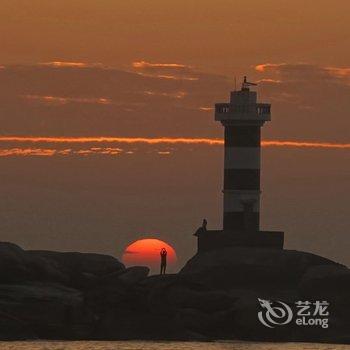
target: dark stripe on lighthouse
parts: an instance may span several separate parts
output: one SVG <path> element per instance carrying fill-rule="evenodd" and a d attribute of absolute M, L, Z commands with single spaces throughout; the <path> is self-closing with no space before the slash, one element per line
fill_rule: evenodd
<path fill-rule="evenodd" d="M 224 169 L 224 190 L 260 190 L 260 169 Z"/>
<path fill-rule="evenodd" d="M 261 138 L 261 134 L 260 125 L 226 125 L 225 128 L 225 147 L 260 147 Z"/>

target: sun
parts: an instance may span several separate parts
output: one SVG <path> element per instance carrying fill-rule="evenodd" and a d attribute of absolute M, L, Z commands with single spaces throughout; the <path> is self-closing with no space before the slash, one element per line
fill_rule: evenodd
<path fill-rule="evenodd" d="M 177 258 L 175 250 L 171 245 L 161 240 L 152 238 L 146 239 L 141 239 L 134 242 L 127 246 L 123 254 L 122 259 L 123 263 L 128 267 L 137 265 L 146 266 L 150 268 L 152 273 L 158 273 L 160 266 L 160 250 L 164 247 L 167 251 L 167 272 L 174 270 L 176 266 Z"/>

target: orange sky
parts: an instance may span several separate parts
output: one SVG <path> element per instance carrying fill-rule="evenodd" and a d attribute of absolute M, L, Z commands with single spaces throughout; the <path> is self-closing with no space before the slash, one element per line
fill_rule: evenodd
<path fill-rule="evenodd" d="M 0 120 L 1 126 L 0 149 L 0 239 L 22 244 L 25 248 L 94 251 L 120 255 L 127 243 L 151 233 L 173 245 L 183 262 L 195 249 L 192 233 L 206 216 L 212 229 L 221 226 L 222 148 L 222 126 L 213 119 L 213 103 L 227 101 L 237 75 L 238 85 L 243 75 L 259 83 L 258 90 L 261 101 L 272 103 L 272 120 L 263 130 L 264 147 L 262 181 L 263 197 L 262 228 L 286 230 L 286 247 L 312 251 L 350 263 L 347 246 L 348 242 L 349 145 L 350 77 L 350 1 L 260 0 L 241 1 L 225 0 L 130 0 L 126 1 L 106 0 L 2 0 L 0 12 Z M 94 144 L 84 142 L 91 137 L 95 140 L 106 136 L 115 141 Z M 59 145 L 53 140 L 67 140 Z"/>
<path fill-rule="evenodd" d="M 350 51 L 348 47 L 350 15 L 350 3 L 346 0 L 337 0 L 331 3 L 327 0 L 310 1 L 296 0 L 291 1 L 269 0 L 234 1 L 230 0 L 203 0 L 199 3 L 195 0 L 151 0 L 132 0 L 128 1 L 102 0 L 62 0 L 58 1 L 24 0 L 1 0 L 0 27 L 2 50 L 2 62 L 7 63 L 31 63 L 61 60 L 73 60 L 105 63 L 111 65 L 126 65 L 137 58 L 159 62 L 177 62 L 195 65 L 201 69 L 228 74 L 241 73 L 257 62 L 280 62 L 289 61 L 341 66 L 347 65 L 350 60 Z"/>

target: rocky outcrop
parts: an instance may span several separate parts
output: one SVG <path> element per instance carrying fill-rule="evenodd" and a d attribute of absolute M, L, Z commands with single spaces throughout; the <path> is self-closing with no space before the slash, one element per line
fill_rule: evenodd
<path fill-rule="evenodd" d="M 10 321 L 10 328 L 4 332 L 4 328 L 0 328 L 0 335 L 2 339 L 17 339 L 57 337 L 70 337 L 71 332 L 69 325 L 74 324 L 76 316 L 84 312 L 82 292 L 58 284 L 44 283 L 27 283 L 23 284 L 0 284 L 0 324 L 6 325 Z"/>
<path fill-rule="evenodd" d="M 313 266 L 307 269 L 303 275 L 298 286 L 299 290 L 299 293 L 306 297 L 310 297 L 311 296 L 321 298 L 338 298 L 349 294 L 350 288 L 350 270 L 344 266 L 336 264 L 337 265 L 323 265 Z"/>
<path fill-rule="evenodd" d="M 114 258 L 114 257 L 100 254 L 82 253 L 69 252 L 33 251 L 26 251 L 14 244 L 5 242 L 0 242 L 0 279 L 1 283 L 19 283 L 36 281 L 37 282 L 53 282 L 72 287 L 85 287 L 92 284 L 104 275 L 124 271 L 125 269 L 124 265 Z"/>
<path fill-rule="evenodd" d="M 122 339 L 204 340 L 217 339 L 236 339 L 282 341 L 314 341 L 350 343 L 348 332 L 350 328 L 349 319 L 350 271 L 344 266 L 319 256 L 303 252 L 249 248 L 231 248 L 195 255 L 178 274 L 157 275 L 149 276 L 149 268 L 140 266 L 126 268 L 115 258 L 98 254 L 64 253 L 41 251 L 25 251 L 11 243 L 0 243 L 0 339 Z M 259 299 L 280 300 L 292 307 L 297 300 L 327 300 L 331 304 L 329 321 L 332 326 L 327 329 L 312 327 L 299 327 L 292 323 L 287 326 L 265 327 L 256 317 L 261 309 Z"/>
<path fill-rule="evenodd" d="M 128 268 L 119 275 L 119 280 L 123 283 L 127 285 L 134 285 L 139 282 L 145 279 L 148 275 L 150 271 L 151 270 L 147 267 L 143 266 L 136 266 Z"/>
<path fill-rule="evenodd" d="M 199 281 L 209 289 L 226 291 L 229 296 L 235 300 L 221 316 L 230 318 L 231 329 L 227 331 L 224 337 L 235 334 L 238 338 L 252 340 L 303 341 L 350 342 L 347 331 L 350 327 L 350 316 L 346 310 L 350 310 L 350 302 L 348 296 L 350 292 L 350 271 L 347 267 L 316 255 L 297 251 L 238 248 L 229 248 L 197 255 L 190 260 L 180 272 L 180 275 L 187 275 L 193 281 Z M 326 301 L 330 304 L 329 311 L 330 328 L 313 327 L 307 326 L 301 327 L 292 322 L 287 326 L 276 326 L 269 328 L 262 325 L 257 316 L 261 308 L 257 298 L 269 300 L 283 301 L 293 309 L 295 320 L 298 309 L 294 306 L 297 301 Z"/>
<path fill-rule="evenodd" d="M 56 276 L 58 273 L 61 277 L 60 283 L 75 287 L 86 287 L 96 282 L 100 278 L 108 274 L 120 272 L 125 269 L 124 265 L 122 264 L 116 259 L 114 257 L 100 254 L 69 252 L 37 251 L 26 251 L 25 253 L 28 260 L 28 265 L 33 269 L 35 266 L 41 273 L 36 274 L 38 279 L 40 275 L 44 279 L 51 281 L 57 281 Z M 40 267 L 37 265 L 40 261 Z"/>
<path fill-rule="evenodd" d="M 240 287 L 245 288 L 252 287 L 253 289 L 270 290 L 274 290 L 280 286 L 286 287 L 294 289 L 306 271 L 314 266 L 341 266 L 325 258 L 312 254 L 303 252 L 274 249 L 244 248 L 227 248 L 220 250 L 198 254 L 188 261 L 186 265 L 181 269 L 180 274 L 191 274 L 193 279 L 205 284 L 209 288 L 219 288 L 228 289 Z"/>
<path fill-rule="evenodd" d="M 0 242 L 0 282 L 5 283 L 19 282 L 28 280 L 32 278 L 33 271 L 28 265 L 28 260 L 25 253 L 21 248 L 14 244 L 10 243 L 6 243 Z"/>

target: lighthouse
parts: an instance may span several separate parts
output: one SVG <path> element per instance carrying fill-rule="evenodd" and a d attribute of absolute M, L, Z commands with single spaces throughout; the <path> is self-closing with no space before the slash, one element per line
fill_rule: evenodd
<path fill-rule="evenodd" d="M 247 78 L 245 76 L 241 90 L 230 92 L 230 103 L 219 103 L 215 105 L 215 120 L 221 122 L 224 127 L 224 142 L 225 148 L 224 152 L 225 156 L 224 161 L 224 186 L 223 191 L 224 199 L 223 230 L 232 230 L 259 231 L 260 193 L 261 138 L 261 128 L 266 121 L 271 121 L 270 104 L 257 102 L 257 93 L 249 88 L 255 84 L 247 82 Z"/>
<path fill-rule="evenodd" d="M 257 247 L 277 248 L 282 249 L 284 242 L 284 233 L 280 231 L 261 231 L 260 226 L 260 200 L 261 196 L 260 179 L 261 157 L 261 129 L 265 123 L 271 120 L 271 105 L 267 103 L 259 103 L 257 97 L 257 92 L 251 89 L 257 84 L 248 82 L 245 76 L 241 89 L 230 92 L 230 102 L 215 104 L 215 120 L 221 122 L 224 128 L 224 168 L 223 191 L 223 228 L 219 230 L 207 230 L 205 224 L 194 233 L 198 239 L 198 252 L 224 248 L 230 246 Z"/>

